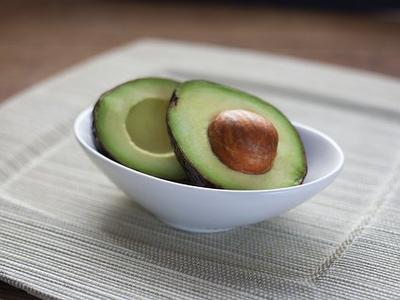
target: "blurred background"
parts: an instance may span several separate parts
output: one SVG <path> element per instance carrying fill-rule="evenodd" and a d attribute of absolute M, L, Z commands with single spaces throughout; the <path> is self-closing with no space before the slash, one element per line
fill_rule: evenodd
<path fill-rule="evenodd" d="M 370 70 L 400 77 L 400 1 L 364 1 L 360 0 L 338 1 L 206 1 L 148 1 L 96 0 L 37 0 L 33 1 L 13 0 L 0 0 L 0 99 L 4 99 L 24 88 L 61 70 L 96 54 L 143 37 L 159 37 L 211 43 L 247 48 L 316 60 Z"/>
<path fill-rule="evenodd" d="M 34 1 L 12 0 L 0 0 L 0 102 L 23 89 L 85 59 L 114 47 L 146 37 L 157 37 L 218 44 L 246 48 L 309 59 L 363 69 L 400 77 L 400 1 L 344 1 L 180 1 L 64 0 L 38 0 Z M 36 299 L 20 291 L 0 282 L 0 299 Z"/>

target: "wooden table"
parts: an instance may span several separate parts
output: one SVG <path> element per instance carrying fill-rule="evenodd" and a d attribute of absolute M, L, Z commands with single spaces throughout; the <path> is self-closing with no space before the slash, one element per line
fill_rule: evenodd
<path fill-rule="evenodd" d="M 160 37 L 213 43 L 241 47 L 311 59 L 375 71 L 394 76 L 400 76 L 400 14 L 392 12 L 368 14 L 358 14 L 310 11 L 255 5 L 249 6 L 206 3 L 202 5 L 194 3 L 177 2 L 173 4 L 126 1 L 56 1 L 46 0 L 26 1 L 14 0 L 4 1 L 0 0 L 0 101 L 27 87 L 93 55 L 142 37 Z M 0 299 L 37 299 L 21 291 L 0 282 Z"/>

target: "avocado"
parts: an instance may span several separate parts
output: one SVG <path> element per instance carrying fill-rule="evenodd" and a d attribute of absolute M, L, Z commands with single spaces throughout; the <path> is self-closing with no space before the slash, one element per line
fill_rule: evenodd
<path fill-rule="evenodd" d="M 150 175 L 171 180 L 183 180 L 186 176 L 176 158 L 168 137 L 166 122 L 166 113 L 169 101 L 174 90 L 178 83 L 172 80 L 160 78 L 142 78 L 124 83 L 102 94 L 95 105 L 93 112 L 93 131 L 96 143 L 101 152 L 123 165 Z"/>
<path fill-rule="evenodd" d="M 191 181 L 198 186 L 228 189 L 270 189 L 288 187 L 302 183 L 307 171 L 307 164 L 303 144 L 296 130 L 284 114 L 272 105 L 254 96 L 232 88 L 215 83 L 199 80 L 193 80 L 182 83 L 176 88 L 169 105 L 167 113 L 167 122 L 169 135 L 176 155 Z"/>

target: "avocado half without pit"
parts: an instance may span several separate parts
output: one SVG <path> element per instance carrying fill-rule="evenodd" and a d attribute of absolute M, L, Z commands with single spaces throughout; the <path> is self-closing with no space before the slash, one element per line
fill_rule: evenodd
<path fill-rule="evenodd" d="M 172 180 L 182 180 L 187 176 L 177 160 L 169 140 L 165 119 L 169 101 L 178 83 L 172 80 L 160 78 L 144 78 L 127 82 L 112 89 L 101 95 L 93 110 L 93 130 L 97 146 L 102 152 L 114 160 L 130 168 L 155 176 Z"/>
<path fill-rule="evenodd" d="M 307 172 L 307 167 L 303 144 L 296 130 L 286 117 L 272 105 L 256 97 L 238 90 L 211 82 L 195 80 L 183 83 L 176 87 L 167 112 L 167 122 L 169 135 L 177 157 L 192 182 L 199 186 L 229 189 L 269 189 L 286 187 L 301 184 Z"/>

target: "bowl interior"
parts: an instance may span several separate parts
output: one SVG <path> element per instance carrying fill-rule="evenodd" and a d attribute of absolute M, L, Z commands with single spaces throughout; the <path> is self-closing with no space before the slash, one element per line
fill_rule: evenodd
<path fill-rule="evenodd" d="M 330 138 L 324 134 L 310 127 L 294 122 L 294 125 L 298 131 L 303 142 L 308 166 L 307 176 L 306 177 L 303 184 L 310 184 L 330 176 L 338 172 L 342 166 L 344 158 L 343 153 L 339 146 Z M 95 152 L 106 160 L 110 160 L 108 158 L 99 153 L 95 146 L 92 130 L 92 108 L 88 108 L 80 114 L 75 123 L 75 134 L 80 143 L 86 148 L 92 152 Z M 114 166 L 125 168 L 124 166 L 117 164 Z"/>
<path fill-rule="evenodd" d="M 78 139 L 84 146 L 89 148 L 101 154 L 96 148 L 94 141 L 94 138 L 92 128 L 92 108 L 88 108 L 80 114 L 75 123 L 75 134 Z"/>
<path fill-rule="evenodd" d="M 333 173 L 336 173 L 342 166 L 344 157 L 341 149 L 333 140 L 324 134 L 312 128 L 302 125 L 294 123 L 299 133 L 304 145 L 308 168 L 307 175 L 304 181 L 304 184 L 312 182 L 328 176 Z"/>

